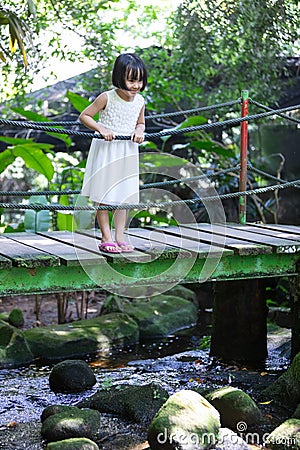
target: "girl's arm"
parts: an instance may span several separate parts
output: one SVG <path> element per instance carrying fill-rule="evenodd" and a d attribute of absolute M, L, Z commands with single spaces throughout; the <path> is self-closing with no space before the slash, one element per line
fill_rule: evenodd
<path fill-rule="evenodd" d="M 137 122 L 136 127 L 134 131 L 131 136 L 131 140 L 135 141 L 133 142 L 141 143 L 144 141 L 145 121 L 145 106 L 143 106 L 140 112 Z"/>
<path fill-rule="evenodd" d="M 105 109 L 107 102 L 107 94 L 104 92 L 99 95 L 92 104 L 91 104 L 86 108 L 82 112 L 79 116 L 79 121 L 87 127 L 101 134 L 105 140 L 109 141 L 113 140 L 115 136 L 113 132 L 94 120 L 93 117 L 101 110 Z"/>

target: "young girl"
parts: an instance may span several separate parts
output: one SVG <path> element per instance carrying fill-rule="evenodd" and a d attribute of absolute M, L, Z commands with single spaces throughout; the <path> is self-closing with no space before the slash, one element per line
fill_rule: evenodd
<path fill-rule="evenodd" d="M 126 53 L 118 56 L 115 62 L 112 73 L 112 82 L 115 88 L 100 94 L 79 116 L 80 121 L 89 128 L 101 134 L 105 140 L 93 138 L 88 156 L 82 191 L 82 195 L 87 196 L 93 201 L 100 205 L 120 205 L 124 203 L 139 203 L 139 169 L 138 144 L 143 142 L 145 126 L 144 113 L 145 107 L 143 97 L 138 93 L 146 88 L 147 80 L 147 70 L 142 60 L 136 55 L 132 53 Z M 132 252 L 133 248 L 124 238 L 124 232 L 127 214 L 125 210 L 119 209 L 114 212 L 115 237 L 113 238 L 110 228 L 108 210 L 97 210 L 97 220 L 102 233 L 102 241 L 98 248 L 102 251 L 109 253 Z M 129 135 L 131 140 L 114 140 L 116 135 Z M 100 111 L 98 123 L 92 118 Z"/>

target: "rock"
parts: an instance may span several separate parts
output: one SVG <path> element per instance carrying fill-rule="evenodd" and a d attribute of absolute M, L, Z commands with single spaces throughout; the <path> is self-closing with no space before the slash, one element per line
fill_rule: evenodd
<path fill-rule="evenodd" d="M 28 345 L 23 333 L 16 328 L 3 321 L 0 321 L 0 368 L 22 366 L 20 365 L 28 364 L 33 361 L 34 357 Z"/>
<path fill-rule="evenodd" d="M 14 308 L 10 313 L 8 319 L 9 324 L 17 328 L 22 328 L 24 324 L 24 317 L 23 312 L 22 310 L 18 308 Z"/>
<path fill-rule="evenodd" d="M 136 321 L 139 326 L 141 339 L 150 339 L 160 337 L 164 337 L 180 329 L 194 325 L 197 321 L 197 308 L 191 301 L 170 295 L 158 295 L 147 300 L 143 299 L 136 299 L 129 303 L 124 304 L 123 307 L 124 311 Z"/>
<path fill-rule="evenodd" d="M 81 408 L 88 408 L 95 409 L 102 412 L 117 414 L 126 419 L 148 426 L 151 421 L 157 412 L 169 396 L 167 391 L 166 391 L 158 385 L 152 383 L 145 385 L 115 385 L 107 389 L 99 390 L 90 397 L 83 400 L 76 405 Z"/>
<path fill-rule="evenodd" d="M 116 312 L 124 312 L 123 307 L 122 300 L 120 296 L 113 294 L 109 295 L 108 295 L 103 303 L 101 310 L 101 315 L 108 314 Z"/>
<path fill-rule="evenodd" d="M 213 450 L 251 450 L 251 449 L 245 441 L 239 436 L 231 430 L 227 428 L 221 428 L 220 430 L 219 437 L 218 441 L 213 448 Z"/>
<path fill-rule="evenodd" d="M 220 427 L 220 419 L 218 411 L 203 397 L 199 394 L 190 390 L 182 390 L 170 396 L 151 422 L 148 431 L 148 441 L 152 450 L 158 450 L 162 449 L 171 450 L 177 448 L 183 450 L 200 450 L 210 448 L 218 439 Z"/>
<path fill-rule="evenodd" d="M 74 412 L 78 410 L 78 408 L 74 406 L 62 405 L 50 405 L 44 409 L 41 415 L 41 421 L 43 422 L 49 417 L 55 414 L 58 414 L 62 412 Z"/>
<path fill-rule="evenodd" d="M 287 420 L 274 430 L 271 433 L 266 439 L 265 444 L 267 448 L 279 450 L 291 449 L 296 450 L 300 450 L 300 420 L 292 418 Z"/>
<path fill-rule="evenodd" d="M 73 393 L 83 391 L 90 388 L 96 384 L 96 378 L 93 371 L 85 361 L 79 360 L 65 360 L 55 365 L 52 369 L 50 373 L 49 380 L 50 389 L 54 392 Z"/>
<path fill-rule="evenodd" d="M 100 422 L 100 413 L 95 410 L 85 410 L 77 408 L 77 411 L 66 411 L 56 414 L 50 416 L 43 422 L 41 432 L 43 438 L 48 442 L 59 441 L 76 437 L 84 437 L 92 440 L 96 439 L 99 432 Z"/>
<path fill-rule="evenodd" d="M 192 302 L 196 305 L 197 299 L 196 293 L 192 290 L 182 285 L 178 284 L 165 293 L 167 294 L 165 295 L 171 295 L 182 298 L 186 300 L 188 300 Z"/>
<path fill-rule="evenodd" d="M 300 404 L 299 404 L 292 415 L 293 419 L 294 418 L 300 419 Z"/>
<path fill-rule="evenodd" d="M 60 441 L 50 443 L 46 446 L 46 450 L 99 450 L 99 448 L 97 444 L 89 439 L 85 438 L 70 438 L 72 439 L 68 439 Z"/>
<path fill-rule="evenodd" d="M 222 427 L 227 427 L 233 430 L 237 430 L 237 424 L 240 422 L 245 422 L 249 426 L 260 422 L 262 418 L 261 412 L 251 397 L 240 389 L 228 386 L 230 387 L 224 387 L 214 391 L 206 396 L 207 400 L 219 411 Z"/>
<path fill-rule="evenodd" d="M 286 372 L 282 375 L 273 383 L 263 390 L 262 393 L 263 398 L 268 400 L 272 399 L 285 406 L 295 408 L 300 402 L 300 352 L 294 358 L 290 366 Z"/>
<path fill-rule="evenodd" d="M 48 359 L 61 359 L 73 357 L 78 357 L 93 353 L 100 352 L 107 353 L 116 347 L 122 348 L 136 343 L 139 339 L 139 332 L 137 323 L 126 314 L 117 313 L 113 313 L 91 319 L 75 321 L 71 323 L 29 329 L 24 331 L 25 336 L 32 352 L 37 357 Z"/>

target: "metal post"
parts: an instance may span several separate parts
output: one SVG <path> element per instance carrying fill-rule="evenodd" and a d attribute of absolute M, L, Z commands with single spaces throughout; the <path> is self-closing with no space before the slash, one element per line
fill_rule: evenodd
<path fill-rule="evenodd" d="M 240 151 L 240 172 L 239 187 L 239 191 L 246 191 L 247 187 L 247 178 L 248 140 L 248 123 L 249 122 L 245 121 L 241 123 Z M 242 225 L 246 223 L 246 196 L 239 196 L 239 221 Z M 248 115 L 249 94 L 247 90 L 243 90 L 241 93 L 242 102 L 241 107 L 241 116 L 244 117 Z"/>

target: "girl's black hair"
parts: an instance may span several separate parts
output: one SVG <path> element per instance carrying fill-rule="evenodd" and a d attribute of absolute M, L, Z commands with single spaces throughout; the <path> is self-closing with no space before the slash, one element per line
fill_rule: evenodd
<path fill-rule="evenodd" d="M 125 53 L 119 55 L 115 61 L 112 73 L 112 82 L 115 87 L 122 89 L 127 90 L 126 84 L 126 80 L 129 74 L 133 79 L 137 79 L 142 82 L 142 86 L 141 91 L 143 91 L 147 84 L 147 70 L 144 63 L 140 57 L 133 53 Z"/>

